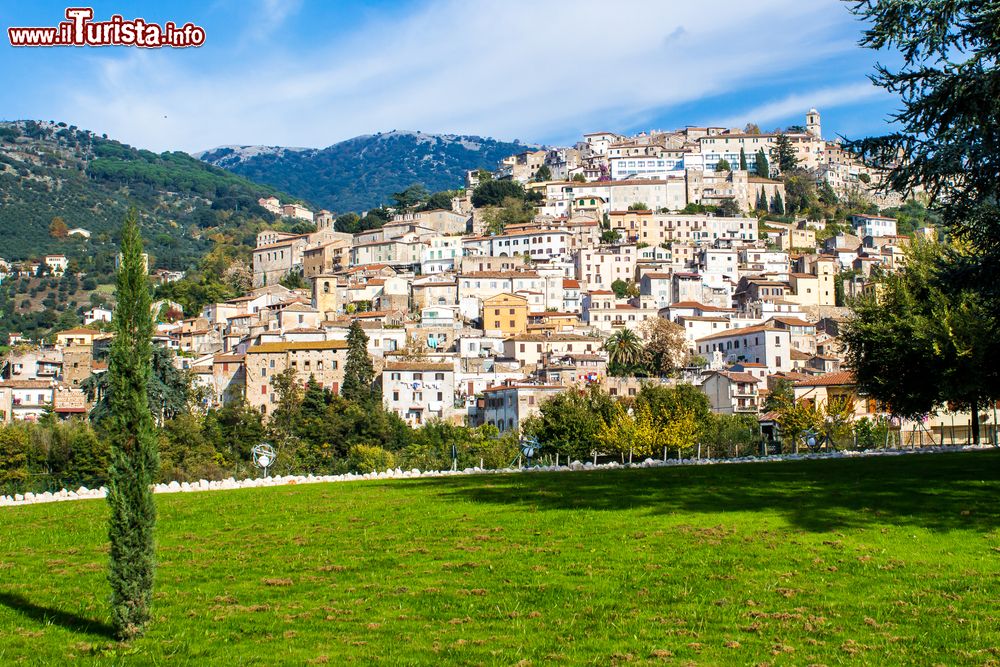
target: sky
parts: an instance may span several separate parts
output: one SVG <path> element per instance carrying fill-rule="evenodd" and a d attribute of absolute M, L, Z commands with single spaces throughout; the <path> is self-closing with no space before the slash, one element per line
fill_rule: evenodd
<path fill-rule="evenodd" d="M 877 60 L 892 65 L 894 55 L 862 49 L 857 43 L 863 28 L 839 0 L 507 0 L 498 3 L 449 0 L 177 0 L 169 2 L 92 2 L 95 20 L 107 20 L 114 14 L 159 23 L 193 23 L 205 29 L 206 42 L 199 48 L 71 47 L 13 48 L 5 31 L 10 26 L 54 26 L 65 18 L 66 5 L 46 1 L 0 0 L 0 119 L 60 120 L 147 149 L 196 151 L 229 144 L 322 147 L 358 135 L 395 130 L 478 135 L 552 145 L 573 145 L 587 131 L 635 132 L 698 125 L 741 127 L 752 121 L 765 130 L 802 123 L 809 107 L 820 109 L 825 137 L 883 134 L 899 101 L 867 80 Z"/>

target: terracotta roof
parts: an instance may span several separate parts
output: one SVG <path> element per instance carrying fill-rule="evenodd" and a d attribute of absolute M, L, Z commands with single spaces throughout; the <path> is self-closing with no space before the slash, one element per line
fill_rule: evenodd
<path fill-rule="evenodd" d="M 563 289 L 579 289 L 580 285 L 579 281 L 574 279 L 567 279 L 563 278 Z"/>
<path fill-rule="evenodd" d="M 772 317 L 771 321 L 779 322 L 791 326 L 812 327 L 816 327 L 815 323 L 806 321 L 799 318 L 777 316 L 779 317 Z"/>
<path fill-rule="evenodd" d="M 538 334 L 525 334 L 507 338 L 508 341 L 523 342 L 543 342 L 547 341 L 558 342 L 592 342 L 600 344 L 600 340 L 595 338 L 576 334 L 554 334 L 549 336 Z"/>
<path fill-rule="evenodd" d="M 717 374 L 739 383 L 749 383 L 756 384 L 762 379 L 748 373 L 729 371 L 718 371 Z"/>
<path fill-rule="evenodd" d="M 94 329 L 92 329 L 79 327 L 77 328 L 70 329 L 56 333 L 57 336 L 62 335 L 95 335 L 101 333 Z"/>
<path fill-rule="evenodd" d="M 303 350 L 331 350 L 348 349 L 347 341 L 335 340 L 329 341 L 301 341 L 264 343 L 251 347 L 247 350 L 247 354 L 272 353 L 279 352 Z"/>
<path fill-rule="evenodd" d="M 811 378 L 800 380 L 794 384 L 799 387 L 838 386 L 855 385 L 855 378 L 852 371 L 841 371 L 820 375 Z"/>
<path fill-rule="evenodd" d="M 53 385 L 52 381 L 46 380 L 5 380 L 0 382 L 0 387 L 4 387 L 14 389 L 50 389 Z"/>

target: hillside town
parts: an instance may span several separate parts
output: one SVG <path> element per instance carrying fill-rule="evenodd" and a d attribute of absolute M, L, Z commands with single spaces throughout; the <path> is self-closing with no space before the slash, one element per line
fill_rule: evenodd
<path fill-rule="evenodd" d="M 900 235 L 894 218 L 868 213 L 851 214 L 848 229 L 831 229 L 823 219 L 764 220 L 760 213 L 783 213 L 788 196 L 780 171 L 783 150 L 819 186 L 842 200 L 864 200 L 881 209 L 903 202 L 878 190 L 880 176 L 822 134 L 819 111 L 809 110 L 804 125 L 779 134 L 708 126 L 624 136 L 609 132 L 589 132 L 574 147 L 531 150 L 505 158 L 494 171 L 472 171 L 449 208 L 396 211 L 385 225 L 351 234 L 335 229 L 335 214 L 268 197 L 258 203 L 274 215 L 315 224 L 315 231 L 301 234 L 270 230 L 258 233 L 252 257 L 252 286 L 245 295 L 159 322 L 153 343 L 176 352 L 176 365 L 191 372 L 202 390 L 206 409 L 242 400 L 267 417 L 278 401 L 274 379 L 290 368 L 302 384 L 311 378 L 336 394 L 343 383 L 350 325 L 362 326 L 386 407 L 414 427 L 436 420 L 516 432 L 546 399 L 568 389 L 599 385 L 613 396 L 634 396 L 643 383 L 692 384 L 708 397 L 713 412 L 756 416 L 763 432 L 776 428 L 764 402 L 779 382 L 793 388 L 795 398 L 822 405 L 834 397 L 851 397 L 856 416 L 879 417 L 887 408 L 858 394 L 838 336 L 850 298 L 876 288 L 872 275 L 897 270 L 914 235 Z M 112 318 L 110 309 L 94 307 L 84 326 L 59 332 L 52 344 L 29 344 L 13 333 L 0 370 L 0 421 L 34 421 L 50 411 L 63 418 L 88 412 L 87 378 L 106 371 L 102 352 L 111 338 L 98 327 Z M 485 182 L 517 184 L 531 212 L 510 222 L 497 219 L 507 200 L 479 206 L 475 194 Z M 968 437 L 969 414 L 930 415 L 918 428 L 931 441 Z M 653 343 L 669 345 L 657 368 L 636 369 L 628 353 Z M 3 275 L 36 274 L 40 265 L 17 267 L 0 260 Z M 65 270 L 66 257 L 46 256 L 44 269 L 56 275 Z M 181 273 L 158 271 L 157 281 L 177 280 Z M 157 312 L 180 311 L 178 304 L 158 303 Z M 935 228 L 920 228 L 913 233 L 937 239 Z M 299 276 L 304 287 L 283 286 L 289 276 Z"/>

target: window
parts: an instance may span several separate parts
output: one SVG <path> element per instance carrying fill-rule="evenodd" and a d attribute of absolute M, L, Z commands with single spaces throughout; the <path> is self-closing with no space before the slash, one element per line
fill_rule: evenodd
<path fill-rule="evenodd" d="M 435 373 L 435 378 L 433 378 L 437 381 L 442 381 L 446 378 L 444 373 Z"/>
<path fill-rule="evenodd" d="M 394 372 L 390 373 L 390 380 L 395 380 L 397 381 L 401 379 L 401 374 L 398 372 Z"/>
<path fill-rule="evenodd" d="M 398 391 L 394 391 L 392 395 L 392 400 L 398 402 L 399 400 L 399 393 Z"/>
<path fill-rule="evenodd" d="M 437 392 L 437 401 L 442 401 L 443 399 L 443 393 L 441 392 Z"/>
<path fill-rule="evenodd" d="M 423 400 L 422 393 L 421 391 L 414 391 L 414 397 L 413 395 L 414 401 L 421 401 Z"/>
<path fill-rule="evenodd" d="M 413 380 L 416 381 L 421 381 L 423 380 L 423 376 L 422 372 L 417 372 L 413 373 Z"/>

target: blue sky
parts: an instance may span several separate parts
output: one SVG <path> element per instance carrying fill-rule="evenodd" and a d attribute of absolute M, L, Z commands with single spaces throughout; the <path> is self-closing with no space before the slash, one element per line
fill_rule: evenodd
<path fill-rule="evenodd" d="M 551 144 L 573 144 L 583 132 L 601 130 L 624 132 L 709 124 L 741 127 L 752 120 L 765 129 L 801 123 L 811 105 L 822 111 L 824 135 L 855 137 L 883 132 L 898 102 L 866 79 L 878 57 L 892 63 L 892 54 L 876 54 L 856 46 L 862 27 L 838 0 L 607 0 L 471 2 L 455 0 L 301 0 L 213 0 L 161 2 L 92 2 L 97 21 L 116 13 L 153 22 L 195 23 L 206 29 L 206 45 L 196 49 L 76 48 L 11 48 L 5 35 L 8 26 L 50 26 L 63 20 L 66 4 L 1 0 L 0 119 L 62 120 L 151 150 L 198 150 L 231 143 L 321 147 L 356 135 L 399 129 L 480 135 Z"/>

